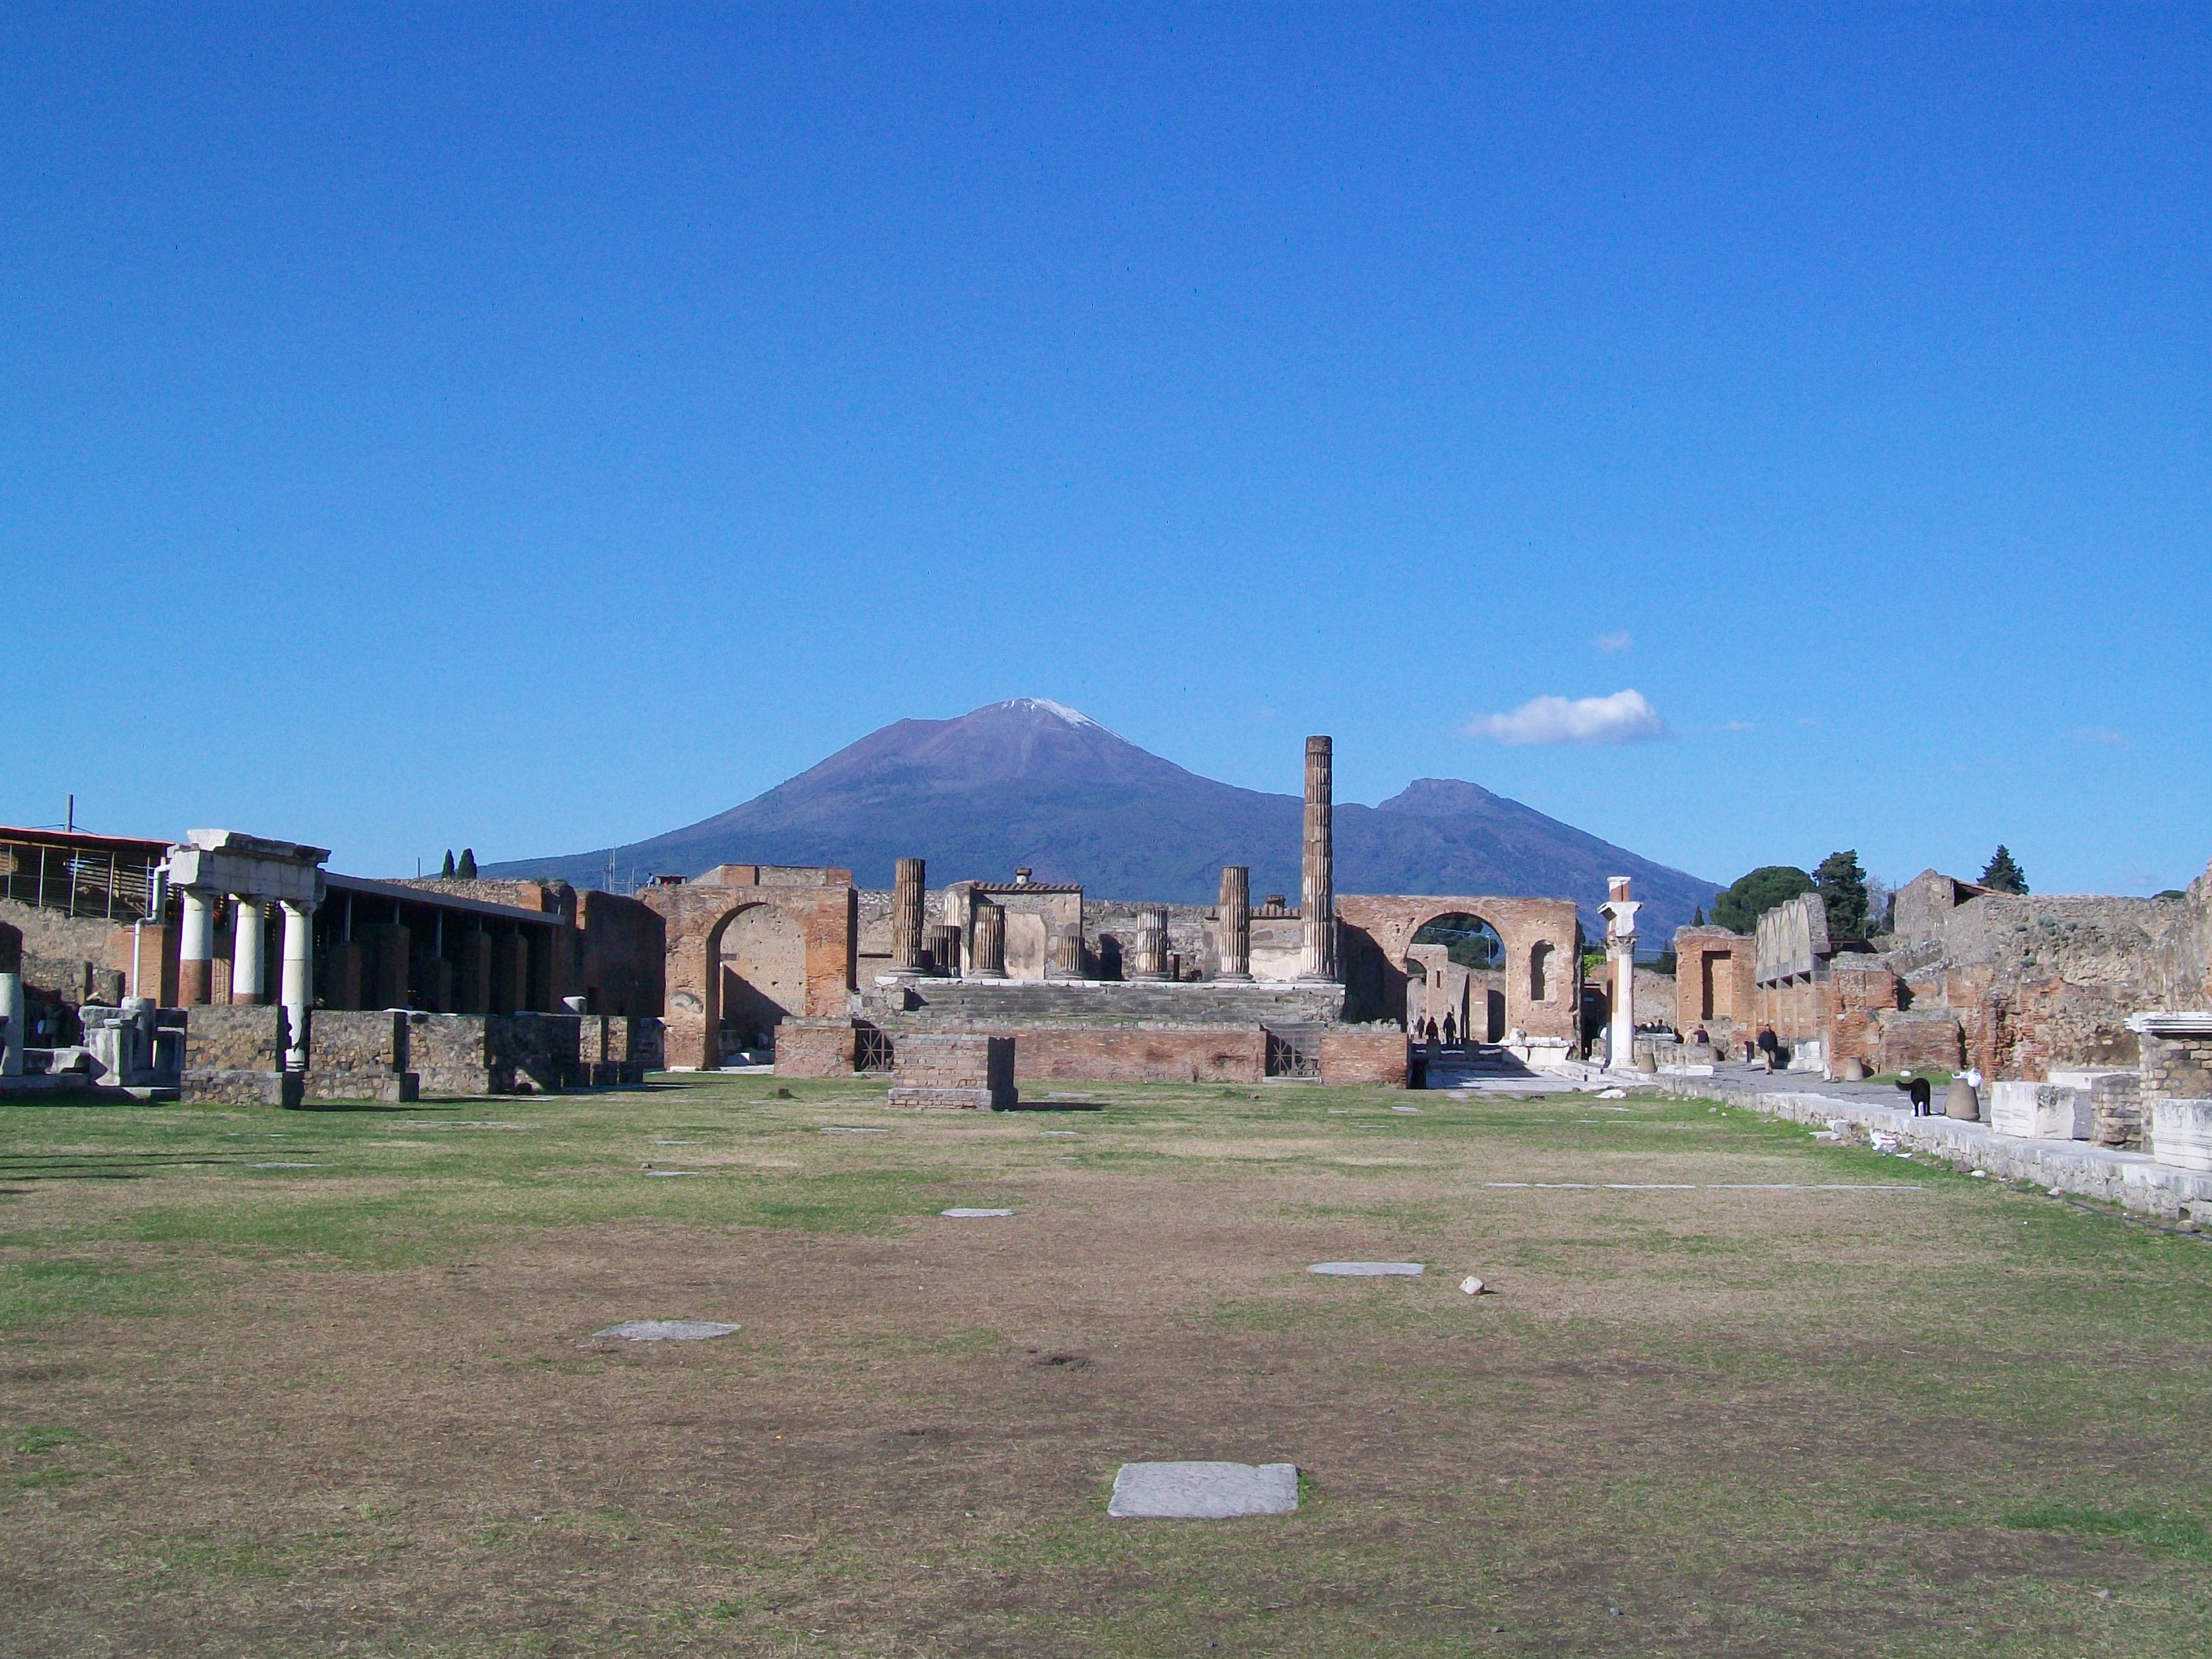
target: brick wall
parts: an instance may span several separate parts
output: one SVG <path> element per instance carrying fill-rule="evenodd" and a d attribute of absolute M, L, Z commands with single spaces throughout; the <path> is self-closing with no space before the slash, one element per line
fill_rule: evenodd
<path fill-rule="evenodd" d="M 1395 1026 L 1336 1026 L 1322 1031 L 1320 1048 L 1321 1081 L 1334 1086 L 1370 1085 L 1403 1088 L 1407 1082 L 1407 1055 L 1405 1033 Z"/>
<path fill-rule="evenodd" d="M 2157 1101 L 2180 1099 L 2212 1099 L 2212 1037 L 2191 1036 L 2168 1037 L 2146 1035 L 2142 1037 L 2140 1071 L 2142 1103 L 2145 1111 Z"/>
<path fill-rule="evenodd" d="M 818 1078 L 851 1075 L 854 1070 L 855 1030 L 852 1019 L 787 1019 L 776 1030 L 775 1073 L 780 1077 Z"/>

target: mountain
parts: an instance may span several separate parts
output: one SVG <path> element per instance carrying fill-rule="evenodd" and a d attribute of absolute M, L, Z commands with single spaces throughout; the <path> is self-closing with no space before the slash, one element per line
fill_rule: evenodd
<path fill-rule="evenodd" d="M 655 872 L 694 874 L 722 862 L 849 865 L 861 885 L 889 887 L 897 856 L 925 856 L 933 885 L 963 878 L 1009 879 L 1016 866 L 1030 866 L 1040 881 L 1079 881 L 1099 898 L 1212 902 L 1224 863 L 1249 864 L 1255 900 L 1276 892 L 1298 902 L 1302 800 L 1205 779 L 1131 744 L 1075 710 L 1045 700 L 1018 698 L 947 720 L 904 720 L 882 728 L 757 798 L 699 823 L 623 848 L 486 866 L 486 875 L 562 877 L 581 886 L 605 882 L 611 855 L 620 879 Z M 1638 931 L 1656 947 L 1717 894 L 1716 884 L 1653 863 L 1468 781 L 1422 778 L 1375 808 L 1339 802 L 1334 809 L 1338 891 L 1554 896 L 1575 898 L 1594 937 L 1607 875 L 1629 874 L 1644 906 Z M 1302 764 L 1302 748 L 1286 744 L 1286 765 Z"/>

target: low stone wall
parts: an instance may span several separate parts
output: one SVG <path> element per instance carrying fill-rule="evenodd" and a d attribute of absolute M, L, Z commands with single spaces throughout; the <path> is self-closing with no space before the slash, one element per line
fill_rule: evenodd
<path fill-rule="evenodd" d="M 511 1092 L 514 1083 L 511 1062 L 495 1051 L 487 1029 L 491 1016 L 440 1014 L 416 1012 L 406 1014 L 408 1066 L 418 1078 L 421 1092 L 427 1095 L 465 1097 Z"/>
<path fill-rule="evenodd" d="M 307 1100 L 374 1100 L 398 1103 L 418 1098 L 417 1078 L 408 1069 L 408 1016 L 403 1009 L 357 1012 L 318 1010 L 310 1014 L 310 1066 L 301 1079 L 301 1096 Z"/>
<path fill-rule="evenodd" d="M 1332 1086 L 1364 1085 L 1404 1088 L 1407 1081 L 1407 1050 L 1405 1033 L 1393 1025 L 1333 1027 L 1322 1032 L 1320 1054 L 1321 1082 Z"/>
<path fill-rule="evenodd" d="M 287 1041 L 286 1016 L 281 1006 L 205 1005 L 186 1009 L 185 1069 L 188 1072 L 282 1071 Z"/>
<path fill-rule="evenodd" d="M 272 1070 L 245 1069 L 187 1070 L 182 1076 L 179 1100 L 191 1103 L 296 1108 L 303 1098 L 301 1074 Z"/>
<path fill-rule="evenodd" d="M 1838 1120 L 1852 1127 L 1895 1134 L 1901 1146 L 1964 1168 L 2115 1204 L 2140 1213 L 2212 1219 L 2212 1174 L 2180 1168 L 2140 1153 L 2075 1141 L 2021 1139 L 1996 1134 L 1988 1126 L 1938 1116 L 1914 1118 L 1908 1109 L 1879 1106 L 1818 1093 L 1767 1090 L 1726 1079 L 1681 1079 L 1662 1077 L 1654 1086 L 1677 1096 L 1724 1101 L 1788 1120 L 1825 1127 Z"/>
<path fill-rule="evenodd" d="M 1266 1077 L 1266 1032 L 1258 1026 L 1181 1028 L 1030 1026 L 981 1028 L 983 1035 L 1014 1039 L 1014 1082 L 1260 1082 Z M 904 1030 L 893 1031 L 894 1056 L 908 1038 Z"/>

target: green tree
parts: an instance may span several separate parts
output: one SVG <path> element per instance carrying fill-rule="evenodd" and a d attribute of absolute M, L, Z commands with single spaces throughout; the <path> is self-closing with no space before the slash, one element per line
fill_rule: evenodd
<path fill-rule="evenodd" d="M 445 850 L 443 863 L 440 874 L 441 879 L 451 879 L 456 877 L 456 867 L 454 855 L 451 848 Z"/>
<path fill-rule="evenodd" d="M 1981 874 L 1979 884 L 1996 892 L 2025 895 L 2030 890 L 2024 873 L 2005 845 L 2001 843 Z"/>
<path fill-rule="evenodd" d="M 1865 938 L 1869 915 L 1869 896 L 1865 876 L 1853 848 L 1830 854 L 1814 872 L 1814 884 L 1824 899 L 1831 936 L 1854 939 Z"/>
<path fill-rule="evenodd" d="M 1741 878 L 1717 896 L 1712 910 L 1712 922 L 1743 935 L 1753 932 L 1760 915 L 1795 897 L 1814 890 L 1813 877 L 1794 866 L 1760 866 Z"/>
<path fill-rule="evenodd" d="M 456 871 L 459 878 L 465 880 L 475 880 L 477 875 L 477 866 L 472 848 L 465 848 L 460 855 Z"/>

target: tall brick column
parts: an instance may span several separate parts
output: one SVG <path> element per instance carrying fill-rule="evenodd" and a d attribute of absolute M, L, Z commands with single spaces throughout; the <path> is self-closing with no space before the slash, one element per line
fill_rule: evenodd
<path fill-rule="evenodd" d="M 892 922 L 892 974 L 903 976 L 920 976 L 925 970 L 923 936 L 925 881 L 925 860 L 920 858 L 902 858 L 896 860 Z"/>
<path fill-rule="evenodd" d="M 1333 885 L 1333 741 L 1328 736 L 1310 736 L 1306 742 L 1302 890 L 1302 978 L 1334 982 L 1339 978 Z"/>
<path fill-rule="evenodd" d="M 213 1000 L 213 896 L 204 890 L 188 888 L 181 890 L 182 926 L 180 934 L 179 990 L 180 1003 L 185 1006 L 209 1005 Z"/>
<path fill-rule="evenodd" d="M 974 908 L 974 943 L 972 959 L 965 976 L 983 979 L 1004 979 L 1004 913 L 1000 907 L 988 901 L 978 899 Z"/>
<path fill-rule="evenodd" d="M 1250 914 L 1248 866 L 1224 866 L 1221 874 L 1218 908 L 1218 978 L 1229 981 L 1249 981 L 1249 956 Z"/>

